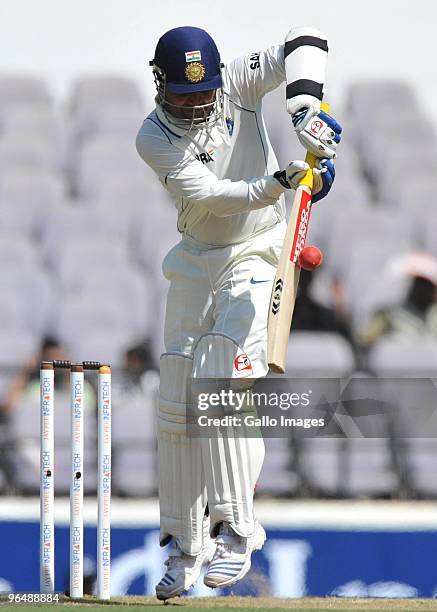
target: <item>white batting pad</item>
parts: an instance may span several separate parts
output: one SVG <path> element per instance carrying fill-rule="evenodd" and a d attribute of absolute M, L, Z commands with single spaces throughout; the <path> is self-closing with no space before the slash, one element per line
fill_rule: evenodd
<path fill-rule="evenodd" d="M 221 431 L 210 428 L 201 439 L 203 464 L 205 472 L 210 516 L 211 532 L 214 537 L 221 522 L 227 522 L 240 536 L 247 537 L 253 534 L 255 526 L 254 522 L 253 499 L 254 490 L 264 459 L 264 444 L 261 434 L 256 438 L 245 438 L 243 428 L 228 427 L 225 434 Z M 193 378 L 232 378 L 250 375 L 249 370 L 238 370 L 235 364 L 243 363 L 243 367 L 249 367 L 239 356 L 244 354 L 240 347 L 230 338 L 222 334 L 211 333 L 204 336 L 200 339 L 194 351 Z M 237 380 L 247 388 L 251 381 Z"/>
<path fill-rule="evenodd" d="M 172 536 L 186 554 L 195 555 L 199 553 L 202 545 L 202 526 L 206 501 L 206 493 L 204 473 L 202 466 L 201 446 L 199 439 L 186 436 L 187 402 L 187 383 L 192 371 L 192 359 L 185 355 L 173 353 L 162 354 L 160 365 L 160 396 L 158 420 L 158 459 L 159 473 L 158 478 L 160 509 L 160 544 L 165 545 Z"/>

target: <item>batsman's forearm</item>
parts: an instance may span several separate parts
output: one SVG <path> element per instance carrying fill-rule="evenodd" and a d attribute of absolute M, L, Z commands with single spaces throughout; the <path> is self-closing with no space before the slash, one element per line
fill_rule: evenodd
<path fill-rule="evenodd" d="M 260 209 L 276 203 L 281 194 L 287 191 L 273 176 L 269 175 L 248 181 L 233 181 L 226 179 L 211 178 L 207 181 L 188 181 L 184 179 L 168 179 L 166 185 L 168 190 L 175 195 L 198 203 L 218 217 L 224 217 Z"/>

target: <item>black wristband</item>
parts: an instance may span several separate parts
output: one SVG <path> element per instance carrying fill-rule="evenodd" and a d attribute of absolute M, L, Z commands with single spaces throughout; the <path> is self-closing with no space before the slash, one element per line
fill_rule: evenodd
<path fill-rule="evenodd" d="M 284 188 L 291 189 L 291 187 L 286 178 L 286 172 L 287 171 L 284 170 L 280 171 L 276 171 L 273 175 L 273 176 Z"/>

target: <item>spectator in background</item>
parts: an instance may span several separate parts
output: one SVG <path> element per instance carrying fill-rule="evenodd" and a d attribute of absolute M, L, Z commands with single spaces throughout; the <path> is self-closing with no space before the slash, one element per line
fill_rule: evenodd
<path fill-rule="evenodd" d="M 145 341 L 142 343 L 130 348 L 126 351 L 125 366 L 126 372 L 135 383 L 139 381 L 150 372 L 156 372 L 156 368 L 154 362 L 152 347 L 149 341 Z"/>
<path fill-rule="evenodd" d="M 117 419 L 125 415 L 129 415 L 131 411 L 143 414 L 149 417 L 149 422 L 154 426 L 150 428 L 155 432 L 155 415 L 157 395 L 159 387 L 159 375 L 154 365 L 153 352 L 150 342 L 146 340 L 139 344 L 128 348 L 125 354 L 124 367 L 113 380 L 112 387 L 112 400 L 114 411 L 114 423 L 117 424 Z M 152 437 L 156 439 L 154 432 Z"/>
<path fill-rule="evenodd" d="M 125 360 L 123 370 L 113 383 L 113 402 L 114 400 L 114 392 L 116 398 L 118 393 L 135 392 L 135 389 L 140 389 L 143 393 L 151 384 L 152 388 L 159 377 L 154 362 L 152 347 L 149 341 L 145 341 L 137 345 L 128 348 L 125 354 Z M 120 400 L 126 401 L 122 396 Z"/>
<path fill-rule="evenodd" d="M 0 493 L 12 495 L 19 493 L 17 478 L 17 474 L 18 468 L 17 463 L 15 442 L 11 434 L 10 419 L 10 413 L 7 405 L 1 403 L 0 408 L 0 474 L 1 478 Z"/>
<path fill-rule="evenodd" d="M 43 340 L 39 354 L 36 355 L 28 361 L 13 382 L 6 396 L 4 403 L 9 410 L 13 410 L 15 406 L 19 404 L 24 395 L 32 395 L 32 398 L 39 403 L 39 389 L 40 363 L 43 361 L 64 360 L 68 360 L 69 357 L 65 349 L 57 338 L 49 336 Z M 66 393 L 70 398 L 69 373 L 69 369 L 61 369 L 56 371 L 55 382 L 55 390 L 57 394 L 57 402 L 59 393 Z M 85 394 L 94 395 L 91 385 L 89 383 L 85 385 Z M 95 398 L 87 405 L 95 405 Z M 92 399 L 85 396 L 85 402 Z"/>
<path fill-rule="evenodd" d="M 392 274 L 393 280 L 397 279 L 404 283 L 404 291 L 406 295 L 403 303 L 379 310 L 371 317 L 369 321 L 356 331 L 355 338 L 359 348 L 368 349 L 379 339 L 389 334 L 407 338 L 414 338 L 420 336 L 433 336 L 437 341 L 437 260 L 431 255 L 424 253 L 414 253 L 404 256 L 395 258 L 389 266 Z"/>
<path fill-rule="evenodd" d="M 15 460 L 16 468 L 15 477 L 18 490 L 23 493 L 35 493 L 39 487 L 38 475 L 39 471 L 39 422 L 40 386 L 39 377 L 41 361 L 47 361 L 69 359 L 67 352 L 58 339 L 52 337 L 48 337 L 43 340 L 40 352 L 28 361 L 13 381 L 4 399 L 3 405 L 9 416 L 11 436 L 15 444 Z M 70 391 L 69 370 L 60 369 L 55 372 L 55 397 L 57 418 L 56 424 L 65 419 L 69 422 Z M 96 393 L 89 381 L 85 380 L 84 391 L 84 405 L 86 411 L 92 411 L 96 415 Z M 55 444 L 61 442 L 55 435 Z M 62 444 L 68 444 L 70 440 L 66 439 Z"/>
<path fill-rule="evenodd" d="M 345 320 L 339 317 L 334 309 L 323 305 L 317 302 L 312 295 L 311 289 L 315 272 L 310 272 L 302 269 L 300 275 L 297 298 L 293 315 L 291 331 L 295 331 L 300 330 L 309 331 L 332 332 L 340 334 L 350 341 L 351 338 L 351 332 Z"/>
<path fill-rule="evenodd" d="M 20 464 L 19 455 L 15 439 L 11 429 L 11 423 L 12 411 L 15 409 L 26 390 L 39 376 L 39 367 L 38 369 L 39 356 L 35 356 L 29 360 L 13 381 L 4 398 L 0 406 L 0 471 L 3 476 L 4 484 L 3 489 L 6 494 L 20 493 L 19 478 Z M 47 338 L 42 344 L 40 357 L 47 360 L 59 357 L 51 357 L 53 351 L 57 352 L 59 348 L 59 343 L 53 338 Z"/>
<path fill-rule="evenodd" d="M 156 411 L 159 388 L 159 375 L 155 368 L 151 346 L 148 341 L 128 349 L 125 354 L 124 368 L 114 376 L 112 387 L 113 419 L 113 491 L 115 495 L 125 496 L 132 495 L 157 495 L 157 485 L 156 447 L 157 443 L 156 422 Z"/>

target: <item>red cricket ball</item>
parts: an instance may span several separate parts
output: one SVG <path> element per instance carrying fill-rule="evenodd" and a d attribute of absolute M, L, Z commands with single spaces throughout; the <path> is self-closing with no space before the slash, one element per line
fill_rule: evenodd
<path fill-rule="evenodd" d="M 315 269 L 320 266 L 323 260 L 323 256 L 320 250 L 315 246 L 305 246 L 302 250 L 299 256 L 298 260 L 300 265 L 304 270 L 311 271 Z"/>

